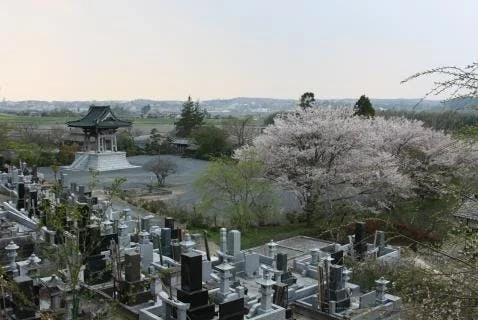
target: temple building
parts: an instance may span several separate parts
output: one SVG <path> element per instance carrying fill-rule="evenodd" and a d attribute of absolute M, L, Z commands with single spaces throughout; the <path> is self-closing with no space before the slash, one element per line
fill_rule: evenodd
<path fill-rule="evenodd" d="M 81 119 L 67 122 L 67 125 L 72 128 L 79 128 L 83 130 L 84 135 L 83 152 L 76 152 L 74 163 L 65 169 L 77 171 L 87 170 L 90 168 L 100 171 L 110 171 L 131 168 L 135 167 L 126 160 L 126 153 L 117 150 L 116 130 L 119 128 L 132 126 L 132 122 L 118 119 L 113 113 L 109 106 L 90 106 L 88 113 Z"/>

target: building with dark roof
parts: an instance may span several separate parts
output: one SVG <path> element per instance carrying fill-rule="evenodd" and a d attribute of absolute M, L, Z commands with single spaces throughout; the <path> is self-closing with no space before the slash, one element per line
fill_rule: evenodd
<path fill-rule="evenodd" d="M 83 147 L 84 151 L 89 151 L 96 150 L 96 152 L 113 151 L 118 151 L 117 149 L 116 130 L 121 127 L 130 127 L 133 122 L 118 119 L 113 113 L 110 108 L 110 106 L 90 106 L 88 113 L 81 119 L 67 122 L 67 126 L 75 128 L 81 128 L 84 133 L 84 143 Z"/>
<path fill-rule="evenodd" d="M 84 135 L 83 152 L 77 152 L 73 164 L 66 168 L 67 170 L 82 171 L 87 170 L 90 168 L 100 171 L 110 171 L 131 168 L 135 168 L 126 159 L 126 153 L 117 150 L 117 143 L 116 132 L 118 128 L 132 126 L 132 122 L 119 119 L 113 113 L 109 106 L 90 106 L 87 114 L 82 118 L 78 120 L 70 121 L 66 123 L 69 127 L 82 129 Z"/>

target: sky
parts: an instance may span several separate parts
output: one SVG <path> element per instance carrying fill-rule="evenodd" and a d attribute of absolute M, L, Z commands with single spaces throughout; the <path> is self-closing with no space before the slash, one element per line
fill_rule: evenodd
<path fill-rule="evenodd" d="M 0 0 L 0 98 L 10 100 L 129 100 L 139 98 L 185 100 L 189 94 L 196 100 L 239 97 L 299 98 L 303 92 L 310 91 L 321 99 L 352 98 L 365 94 L 372 98 L 407 98 L 422 97 L 431 87 L 433 79 L 421 79 L 405 84 L 399 82 L 415 72 L 442 65 L 465 65 L 477 60 L 478 44 L 476 40 L 478 1 L 442 0 L 348 0 L 169 0 Z"/>

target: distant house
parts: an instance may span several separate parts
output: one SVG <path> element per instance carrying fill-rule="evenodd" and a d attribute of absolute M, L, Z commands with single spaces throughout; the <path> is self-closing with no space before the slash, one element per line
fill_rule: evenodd
<path fill-rule="evenodd" d="M 134 137 L 134 141 L 135 145 L 141 149 L 145 149 L 147 145 L 151 143 L 151 135 L 147 134 L 149 135 L 142 135 Z"/>
<path fill-rule="evenodd" d="M 41 112 L 37 111 L 30 111 L 29 114 L 30 117 L 41 117 L 41 115 L 42 117 Z"/>
<path fill-rule="evenodd" d="M 183 138 L 172 138 L 169 143 L 175 148 L 177 152 L 182 154 L 192 152 L 197 150 L 198 146 L 197 145 L 193 143 L 191 139 Z"/>

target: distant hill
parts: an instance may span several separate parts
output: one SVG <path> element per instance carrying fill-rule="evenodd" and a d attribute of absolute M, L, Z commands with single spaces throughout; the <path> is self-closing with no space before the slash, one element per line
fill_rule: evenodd
<path fill-rule="evenodd" d="M 116 100 L 90 101 L 38 101 L 34 100 L 22 101 L 0 101 L 0 112 L 12 112 L 31 111 L 46 112 L 58 109 L 66 109 L 78 113 L 84 113 L 92 104 L 101 105 L 109 105 L 130 114 L 140 114 L 143 107 L 149 105 L 151 112 L 170 112 L 175 113 L 179 112 L 184 101 L 176 100 L 166 100 L 137 99 L 129 101 Z M 238 97 L 230 99 L 216 99 L 200 101 L 201 105 L 213 114 L 232 115 L 237 114 L 260 113 L 268 113 L 285 110 L 289 110 L 295 108 L 298 104 L 298 100 L 292 99 L 259 98 L 251 97 Z M 461 110 L 478 109 L 478 98 L 447 101 L 446 103 L 436 100 L 424 100 L 417 104 L 421 99 L 370 99 L 375 109 L 414 109 L 418 111 L 427 110 L 441 110 L 446 109 Z M 357 99 L 346 98 L 342 99 L 318 99 L 319 105 L 329 106 L 346 105 L 351 106 L 355 103 Z"/>
<path fill-rule="evenodd" d="M 461 110 L 478 110 L 478 98 L 466 98 L 462 99 L 454 99 L 443 103 L 443 106 L 448 109 Z"/>

